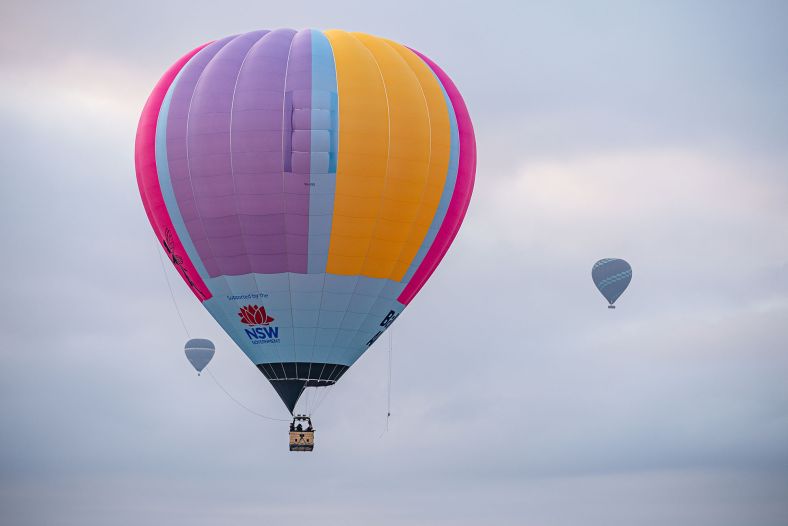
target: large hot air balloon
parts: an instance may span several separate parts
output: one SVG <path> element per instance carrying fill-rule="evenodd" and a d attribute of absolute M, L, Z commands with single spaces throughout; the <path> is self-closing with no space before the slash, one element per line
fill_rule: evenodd
<path fill-rule="evenodd" d="M 607 258 L 599 260 L 595 263 L 592 269 L 592 278 L 596 286 L 609 303 L 608 308 L 615 309 L 615 302 L 627 288 L 632 278 L 632 270 L 630 265 L 624 259 Z"/>
<path fill-rule="evenodd" d="M 424 285 L 445 254 L 460 226 L 471 198 L 476 162 L 474 133 L 465 104 L 451 79 L 427 57 L 396 42 L 365 34 L 338 31 L 276 29 L 255 31 L 214 41 L 184 54 L 161 78 L 144 107 L 137 131 L 135 157 L 138 184 L 149 221 L 168 257 L 200 302 L 269 380 L 291 413 L 305 388 L 333 385 L 394 321 Z"/>

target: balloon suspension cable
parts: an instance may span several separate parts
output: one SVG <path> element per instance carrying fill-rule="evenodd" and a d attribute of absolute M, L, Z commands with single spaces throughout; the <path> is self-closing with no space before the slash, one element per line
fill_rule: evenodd
<path fill-rule="evenodd" d="M 166 270 L 158 242 L 156 242 L 156 252 L 160 261 L 161 266 L 164 277 L 167 284 L 174 307 L 183 328 L 186 333 L 187 338 L 191 339 L 189 331 L 176 301 L 173 289 Z"/>
<path fill-rule="evenodd" d="M 175 310 L 185 331 L 188 338 L 192 338 L 180 310 L 172 288 L 160 250 L 157 242 L 156 251 L 160 261 L 163 274 L 165 278 Z M 232 396 L 222 385 L 216 378 L 210 370 L 206 369 L 206 371 L 220 389 L 233 401 L 238 405 L 247 411 L 259 417 L 274 421 L 279 421 L 288 422 L 291 420 L 272 417 L 259 413 L 249 408 Z M 198 371 L 198 377 L 200 374 Z"/>
<path fill-rule="evenodd" d="M 314 415 L 328 397 L 332 390 L 335 384 L 332 384 L 324 387 L 321 387 L 322 393 L 316 391 L 315 398 L 312 409 L 308 416 Z"/>
<path fill-rule="evenodd" d="M 284 419 L 273 417 L 268 416 L 257 412 L 251 409 L 238 400 L 230 394 L 225 387 L 221 384 L 210 370 L 206 368 L 205 372 L 206 371 L 220 389 L 234 402 L 240 407 L 252 414 L 265 419 L 273 421 L 289 422 L 291 419 Z"/>
<path fill-rule="evenodd" d="M 393 342 L 393 334 L 392 329 L 390 326 L 387 331 L 389 332 L 388 361 L 388 371 L 387 394 L 387 410 L 385 430 L 381 434 L 379 438 L 381 437 L 389 431 L 389 422 L 391 414 L 391 395 L 392 373 L 392 364 Z"/>

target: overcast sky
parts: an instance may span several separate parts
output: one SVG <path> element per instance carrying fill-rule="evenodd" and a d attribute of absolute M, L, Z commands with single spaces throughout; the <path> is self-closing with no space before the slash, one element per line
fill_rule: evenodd
<path fill-rule="evenodd" d="M 258 525 L 296 519 L 331 525 L 462 525 L 609 526 L 613 525 L 780 526 L 788 524 L 788 19 L 785 1 L 569 2 L 266 2 L 143 1 L 49 2 L 10 0 L 0 4 L 0 259 L 2 303 L 0 321 L 0 523 L 12 525 Z M 135 182 L 132 147 L 139 113 L 158 76 L 183 53 L 206 41 L 248 30 L 277 27 L 341 28 L 389 37 L 428 54 L 452 76 L 466 99 L 476 130 L 479 162 L 474 197 L 460 234 L 433 278 L 393 326 L 392 415 L 386 435 L 388 338 L 384 337 L 335 386 L 316 414 L 317 444 L 314 454 L 289 454 L 285 423 L 258 418 L 237 407 L 208 376 L 196 377 L 182 352 L 185 334 L 174 308 Z M 169 277 L 190 333 L 216 342 L 212 373 L 237 399 L 266 416 L 288 416 L 272 388 L 168 268 Z M 593 262 L 604 257 L 624 257 L 635 269 L 631 286 L 611 312 L 589 278 Z"/>

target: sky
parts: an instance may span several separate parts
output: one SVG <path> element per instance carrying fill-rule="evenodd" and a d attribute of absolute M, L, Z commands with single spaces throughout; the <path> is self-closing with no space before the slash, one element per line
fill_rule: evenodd
<path fill-rule="evenodd" d="M 0 523 L 18 525 L 255 525 L 304 519 L 330 525 L 610 525 L 775 526 L 788 524 L 788 36 L 788 4 L 780 1 L 464 2 L 203 2 L 54 2 L 9 0 L 0 4 L 0 247 L 0 335 Z M 201 43 L 238 32 L 275 27 L 339 28 L 385 36 L 426 53 L 452 77 L 466 99 L 477 135 L 478 165 L 474 195 L 462 229 L 434 276 L 391 328 L 331 390 L 316 413 L 317 445 L 313 454 L 289 454 L 285 423 L 253 416 L 227 397 L 209 375 L 196 376 L 182 353 L 186 334 L 178 319 L 136 185 L 132 153 L 137 119 L 150 90 L 171 62 Z M 211 338 L 218 346 L 211 374 L 241 403 L 264 416 L 288 416 L 270 385 L 201 307 L 172 269 L 165 270 L 190 335 Z M 624 257 L 635 269 L 630 287 L 611 312 L 589 279 L 592 264 L 602 257 Z M 386 432 L 389 348 L 391 344 L 391 415 Z"/>

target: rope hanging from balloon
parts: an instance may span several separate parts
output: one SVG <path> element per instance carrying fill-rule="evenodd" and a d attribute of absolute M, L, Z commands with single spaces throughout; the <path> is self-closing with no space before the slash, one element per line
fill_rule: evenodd
<path fill-rule="evenodd" d="M 321 387 L 316 389 L 311 411 L 309 412 L 309 416 L 313 416 L 321 406 L 328 397 L 332 390 L 335 384 L 332 384 L 327 386 Z"/>
<path fill-rule="evenodd" d="M 183 328 L 188 338 L 191 339 L 190 333 L 181 312 L 174 294 L 158 244 L 156 242 L 156 251 L 160 261 L 163 274 L 169 290 L 173 305 Z M 222 391 L 235 403 L 240 407 L 252 414 L 268 420 L 288 422 L 291 420 L 272 417 L 259 413 L 251 409 L 238 400 L 219 382 L 210 369 L 204 369 Z"/>
<path fill-rule="evenodd" d="M 387 421 L 386 430 L 388 430 L 389 419 L 391 415 L 391 398 L 392 376 L 393 345 L 393 331 L 390 327 L 389 332 L 389 338 L 388 361 L 388 376 L 387 399 Z"/>
<path fill-rule="evenodd" d="M 155 242 L 156 250 L 161 266 L 164 277 L 167 284 L 174 307 L 179 318 L 182 326 L 187 336 L 187 338 L 191 339 L 191 337 L 183 317 L 179 308 L 176 301 L 169 277 L 168 277 L 158 242 Z"/>
<path fill-rule="evenodd" d="M 389 431 L 389 422 L 391 414 L 391 396 L 392 374 L 392 365 L 393 343 L 393 332 L 391 326 L 386 330 L 389 334 L 388 357 L 388 370 L 387 393 L 387 410 L 385 430 L 381 433 L 380 438 Z"/>
<path fill-rule="evenodd" d="M 210 369 L 206 369 L 206 371 L 220 389 L 234 402 L 240 407 L 252 414 L 265 419 L 274 421 L 289 422 L 291 419 L 284 419 L 273 417 L 268 416 L 257 412 L 251 409 L 231 395 L 229 391 L 221 384 L 215 376 Z"/>

